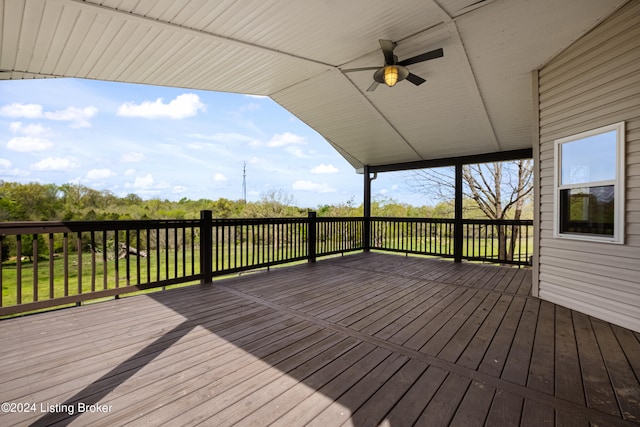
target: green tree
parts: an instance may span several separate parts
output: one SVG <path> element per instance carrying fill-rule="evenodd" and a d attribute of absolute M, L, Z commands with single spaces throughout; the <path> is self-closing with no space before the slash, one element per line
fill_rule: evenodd
<path fill-rule="evenodd" d="M 8 193 L 8 198 L 16 203 L 16 213 L 20 220 L 48 220 L 57 219 L 58 203 L 58 187 L 53 184 L 47 184 L 31 183 L 25 184 L 9 183 L 9 188 L 4 188 L 2 191 Z"/>
<path fill-rule="evenodd" d="M 514 161 L 464 165 L 462 169 L 464 182 L 463 189 L 464 197 L 474 202 L 466 204 L 465 217 L 478 210 L 484 214 L 486 218 L 497 220 L 512 219 L 518 220 L 523 218 L 523 214 L 528 212 L 525 208 L 527 203 L 531 198 L 533 190 L 533 165 L 531 159 L 523 159 Z M 409 186 L 416 191 L 437 199 L 451 203 L 455 187 L 452 168 L 414 170 L 408 177 Z M 500 226 L 498 233 L 500 255 L 504 259 L 512 259 L 514 249 L 518 236 L 511 236 L 511 242 L 507 244 L 507 236 Z"/>
<path fill-rule="evenodd" d="M 294 217 L 303 215 L 300 209 L 294 206 L 295 202 L 293 196 L 281 190 L 270 190 L 261 197 L 260 201 L 252 203 L 248 203 L 245 208 L 244 216 L 248 217 L 263 218 Z"/>

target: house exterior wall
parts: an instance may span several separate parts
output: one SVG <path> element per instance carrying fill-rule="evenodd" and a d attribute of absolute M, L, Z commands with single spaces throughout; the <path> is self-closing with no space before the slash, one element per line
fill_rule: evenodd
<path fill-rule="evenodd" d="M 534 149 L 534 156 L 540 158 L 536 165 L 540 184 L 537 200 L 538 204 L 539 255 L 536 259 L 538 297 L 640 332 L 640 1 L 630 1 L 534 74 L 537 78 L 539 107 L 537 113 L 539 124 L 539 144 Z M 626 124 L 625 145 L 625 231 L 624 244 L 615 244 L 554 238 L 554 140 L 622 121 Z"/>

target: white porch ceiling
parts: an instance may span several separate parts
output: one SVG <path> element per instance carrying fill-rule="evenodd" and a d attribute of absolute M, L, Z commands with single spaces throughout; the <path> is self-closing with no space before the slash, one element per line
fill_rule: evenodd
<path fill-rule="evenodd" d="M 0 0 L 0 79 L 71 77 L 262 95 L 269 96 L 325 137 L 355 168 L 528 148 L 532 147 L 532 121 L 531 70 L 536 70 L 628 0 L 619 0 L 374 0 L 324 1 L 276 0 L 212 1 L 206 0 Z M 382 65 L 383 59 L 377 39 L 389 39 L 399 43 L 394 52 L 401 60 L 437 48 L 444 48 L 445 57 L 409 66 L 410 71 L 428 80 L 418 88 L 405 80 L 391 89 L 381 84 L 375 92 L 366 92 L 372 81 L 372 71 L 343 73 L 345 69 Z"/>

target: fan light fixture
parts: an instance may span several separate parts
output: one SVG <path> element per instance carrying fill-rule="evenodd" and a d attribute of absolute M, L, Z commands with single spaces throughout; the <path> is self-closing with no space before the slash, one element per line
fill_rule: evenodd
<path fill-rule="evenodd" d="M 373 77 L 374 82 L 368 87 L 367 92 L 373 92 L 379 84 L 385 84 L 391 88 L 398 82 L 406 79 L 414 85 L 418 86 L 424 83 L 425 79 L 412 73 L 408 70 L 407 66 L 434 59 L 443 57 L 444 53 L 442 48 L 436 49 L 401 61 L 392 53 L 397 44 L 390 40 L 379 39 L 379 41 L 382 52 L 384 55 L 384 65 L 381 67 L 366 67 L 340 70 L 344 73 L 371 70 L 375 70 Z"/>
<path fill-rule="evenodd" d="M 398 79 L 398 67 L 394 66 L 386 66 L 384 69 L 384 81 L 387 86 L 392 87 L 397 83 Z"/>

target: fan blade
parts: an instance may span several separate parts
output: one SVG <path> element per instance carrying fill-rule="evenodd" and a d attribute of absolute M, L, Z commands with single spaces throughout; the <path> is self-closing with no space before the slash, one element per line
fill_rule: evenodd
<path fill-rule="evenodd" d="M 394 58 L 393 51 L 397 44 L 389 40 L 379 39 L 379 43 L 383 52 L 385 60 L 385 65 L 394 65 L 395 63 Z"/>
<path fill-rule="evenodd" d="M 397 63 L 399 65 L 405 66 L 409 65 L 429 60 L 438 58 L 443 57 L 444 53 L 442 48 L 435 50 L 418 55 L 411 58 L 406 59 Z"/>
<path fill-rule="evenodd" d="M 372 92 L 377 88 L 380 83 L 379 83 L 375 81 L 368 87 L 367 92 Z"/>
<path fill-rule="evenodd" d="M 410 72 L 406 78 L 406 79 L 415 85 L 418 86 L 425 82 L 426 82 L 426 80 Z"/>
<path fill-rule="evenodd" d="M 356 72 L 361 71 L 377 70 L 381 67 L 364 67 L 362 68 L 358 68 L 346 69 L 340 70 L 344 73 Z"/>

